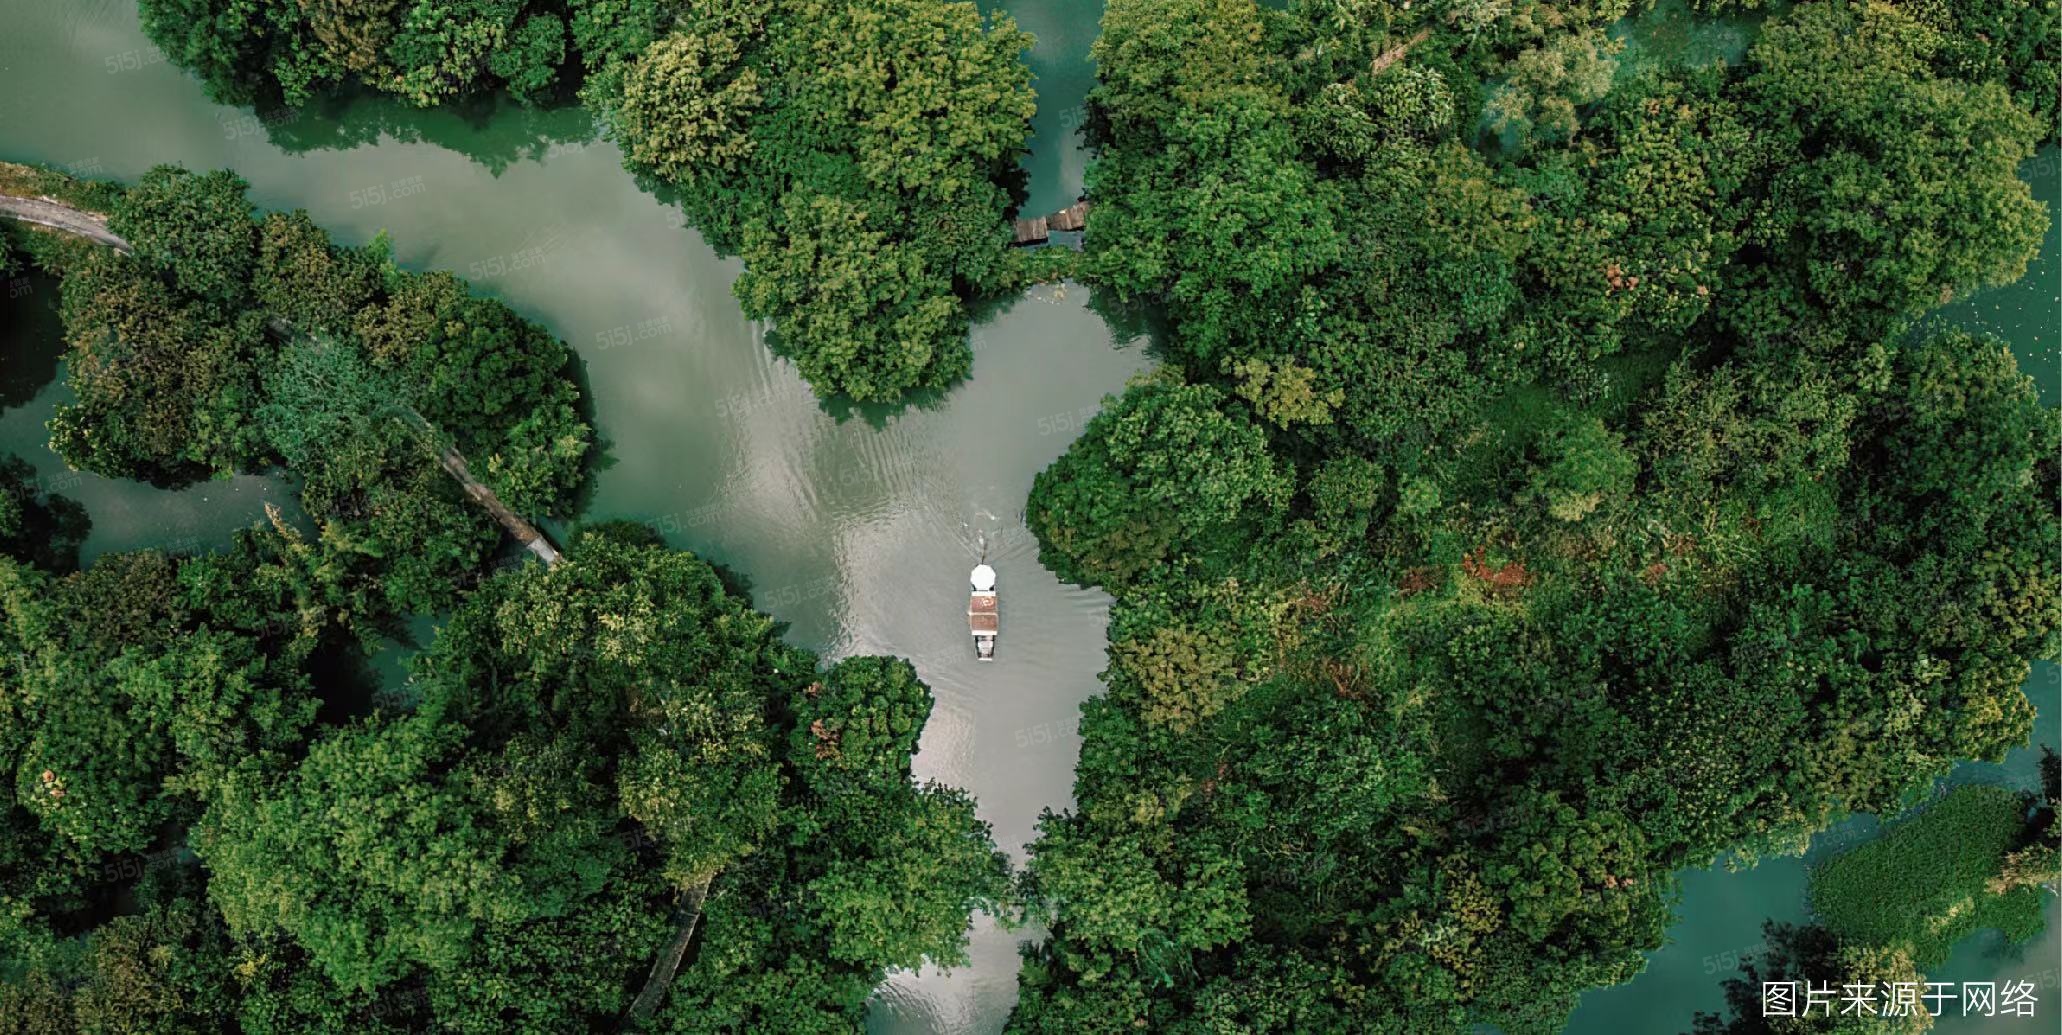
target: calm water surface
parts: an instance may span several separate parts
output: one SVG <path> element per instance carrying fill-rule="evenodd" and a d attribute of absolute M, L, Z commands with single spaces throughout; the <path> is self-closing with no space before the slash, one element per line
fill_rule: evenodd
<path fill-rule="evenodd" d="M 1033 475 L 1063 451 L 1101 399 L 1149 364 L 1141 343 L 1116 343 L 1078 286 L 1043 288 L 987 314 L 974 331 L 975 376 L 951 392 L 904 411 L 826 412 L 787 363 L 773 357 L 730 293 L 740 265 L 715 255 L 672 209 L 634 186 L 613 146 L 594 141 L 586 114 L 499 108 L 421 113 L 375 99 L 295 115 L 215 106 L 139 34 L 132 0 L 69 4 L 0 0 L 0 154 L 130 180 L 158 162 L 237 170 L 262 208 L 304 208 L 342 242 L 363 242 L 386 230 L 403 265 L 453 270 L 559 334 L 579 352 L 607 456 L 582 519 L 632 518 L 657 524 L 670 541 L 727 566 L 751 583 L 755 604 L 789 623 L 788 638 L 830 656 L 877 652 L 909 656 L 938 697 L 917 761 L 919 775 L 969 788 L 1002 846 L 1020 862 L 1040 810 L 1069 804 L 1079 702 L 1099 688 L 1107 597 L 1059 583 L 1041 568 L 1020 512 Z M 63 396 L 49 283 L 35 282 L 23 297 L 0 303 L 5 365 L 0 368 L 0 445 L 30 459 L 55 487 L 89 505 L 96 525 L 89 553 L 151 544 L 207 548 L 262 515 L 262 500 L 290 500 L 291 485 L 276 478 L 210 482 L 175 493 L 68 473 L 46 447 L 42 424 Z M 883 989 L 873 1025 L 881 1031 L 993 1031 L 1014 1002 L 1015 936 L 978 926 L 972 968 L 897 976 Z M 1085 47 L 1100 5 L 1080 6 L 1080 20 L 1029 4 L 1011 6 L 1047 40 L 1033 56 L 1043 87 L 1079 99 L 1087 84 Z M 1005 600 L 997 662 L 976 664 L 964 623 L 966 577 L 984 539 Z M 1037 147 L 1027 162 L 1054 208 L 1079 192 L 1080 157 L 1069 149 Z M 1061 107 L 1041 112 L 1041 131 L 1063 140 L 1075 120 Z"/>
<path fill-rule="evenodd" d="M 1079 702 L 1098 690 L 1107 597 L 1060 584 L 1040 567 L 1020 513 L 1032 476 L 1065 448 L 1100 399 L 1149 364 L 1140 343 L 1115 341 L 1079 286 L 1044 288 L 986 314 L 974 330 L 975 370 L 970 382 L 904 411 L 826 411 L 738 309 L 729 291 L 739 266 L 712 253 L 666 204 L 637 189 L 583 112 L 506 107 L 420 113 L 381 99 L 334 104 L 297 114 L 219 107 L 153 50 L 137 29 L 132 0 L 0 0 L 0 157 L 69 166 L 84 174 L 132 179 L 157 162 L 237 170 L 263 208 L 304 208 L 342 242 L 363 242 L 385 229 L 405 266 L 450 269 L 549 327 L 578 351 L 607 455 L 581 519 L 637 518 L 749 580 L 757 605 L 789 623 L 788 638 L 832 657 L 881 651 L 910 657 L 939 699 L 917 757 L 918 774 L 969 788 L 1004 848 L 1020 863 L 1039 811 L 1069 803 Z M 293 495 L 287 479 L 248 477 L 168 491 L 67 472 L 44 445 L 42 422 L 64 397 L 50 284 L 31 280 L 22 295 L 0 300 L 0 447 L 28 458 L 49 487 L 85 502 L 96 523 L 88 554 L 152 545 L 205 550 Z M 1762 918 L 1800 919 L 1806 862 L 1788 858 L 1745 871 L 1688 873 L 1671 940 L 1635 983 L 1586 996 L 1571 1031 L 1681 1031 L 1695 1009 L 1715 1009 L 1729 960 L 1759 943 Z M 1100 2 L 996 1 L 1040 40 L 1030 57 L 1042 100 L 1029 157 L 1030 212 L 1058 208 L 1078 195 L 1085 158 L 1075 145 Z M 881 991 L 869 1026 L 880 1032 L 996 1031 L 1015 998 L 1016 937 L 977 923 L 970 968 L 895 975 Z M 1977 298 L 1948 315 L 2007 334 L 2054 399 L 2057 248 L 2053 229 L 2039 266 L 2021 284 Z M 985 540 L 1006 601 L 997 663 L 975 664 L 963 625 L 964 578 Z M 1936 979 L 2046 971 L 2054 988 L 2055 945 L 2017 955 L 1975 938 Z M 2040 740 L 2056 742 L 2055 668 L 2043 666 L 2029 689 L 2042 706 Z M 2030 781 L 2030 755 L 2022 751 L 2001 770 L 1964 766 L 1957 777 Z M 1720 54 L 1736 51 L 1743 36 L 1730 25 L 1691 40 Z M 1843 846 L 1871 830 L 1866 817 L 1820 841 Z M 2043 992 L 2047 1031 L 2062 992 Z M 1677 32 L 1681 21 L 1662 11 L 1657 32 Z M 2052 148 L 2042 198 L 2055 199 Z"/>

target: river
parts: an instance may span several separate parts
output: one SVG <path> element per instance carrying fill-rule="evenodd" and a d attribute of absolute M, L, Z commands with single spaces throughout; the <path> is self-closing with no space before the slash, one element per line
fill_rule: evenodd
<path fill-rule="evenodd" d="M 137 29 L 134 0 L 0 0 L 0 156 L 129 180 L 159 161 L 238 171 L 265 209 L 303 208 L 342 242 L 364 242 L 386 229 L 404 266 L 450 269 L 559 334 L 578 352 L 606 455 L 581 518 L 641 520 L 749 580 L 756 605 L 788 623 L 788 639 L 832 657 L 875 652 L 908 656 L 938 696 L 917 760 L 918 775 L 970 789 L 1000 844 L 1020 863 L 1041 809 L 1067 806 L 1078 747 L 1077 705 L 1098 689 L 1108 597 L 1059 583 L 1040 566 L 1020 512 L 1033 475 L 1064 450 L 1102 398 L 1150 363 L 1142 341 L 1118 341 L 1076 285 L 1042 288 L 982 315 L 973 332 L 974 375 L 962 386 L 903 410 L 826 410 L 739 310 L 729 290 L 740 265 L 716 255 L 660 200 L 639 190 L 581 110 L 532 111 L 505 105 L 421 113 L 384 99 L 351 100 L 292 114 L 220 107 L 152 48 Z M 292 503 L 289 481 L 261 476 L 206 483 L 174 492 L 67 472 L 45 446 L 42 422 L 64 397 L 50 284 L 27 279 L 0 299 L 0 448 L 29 458 L 49 487 L 83 501 L 95 520 L 88 556 L 145 545 L 206 549 L 262 515 L 262 502 Z M 1571 1031 L 1679 1031 L 1693 1006 L 1715 1006 L 1718 976 L 1701 959 L 1753 945 L 1761 917 L 1801 912 L 1801 863 L 1783 859 L 1742 874 L 1688 874 L 1672 942 L 1635 983 L 1587 996 Z M 1042 97 L 1027 171 L 1030 212 L 1059 208 L 1079 193 L 1085 158 L 1074 145 L 1100 2 L 1013 0 L 999 3 L 1040 39 L 1030 58 Z M 970 968 L 894 975 L 880 992 L 868 1026 L 878 1032 L 994 1032 L 1015 1000 L 1016 936 L 977 923 Z M 996 663 L 974 663 L 962 620 L 965 577 L 984 538 L 1006 601 Z M 1968 318 L 2010 322 L 2020 342 L 2053 313 L 2053 232 L 2044 287 L 2011 304 L 1986 295 Z M 2030 365 L 2054 359 L 2052 326 L 2041 352 L 2021 352 Z M 2042 737 L 2053 743 L 2056 708 L 2046 707 Z M 386 657 L 371 669 L 394 679 L 399 667 Z"/>
<path fill-rule="evenodd" d="M 789 624 L 788 639 L 834 658 L 861 652 L 908 656 L 938 697 L 917 758 L 918 775 L 971 790 L 999 843 L 1020 863 L 1041 810 L 1070 803 L 1079 703 L 1097 690 L 1108 601 L 1102 593 L 1063 585 L 1041 567 L 1020 513 L 1033 476 L 1064 450 L 1103 397 L 1149 364 L 1143 342 L 1116 343 L 1079 286 L 1045 287 L 985 315 L 974 332 L 974 377 L 948 394 L 902 411 L 826 412 L 786 361 L 773 357 L 730 293 L 740 264 L 719 257 L 662 202 L 638 188 L 580 110 L 533 112 L 511 107 L 421 113 L 379 98 L 294 115 L 219 107 L 143 39 L 132 0 L 66 3 L 0 1 L 0 153 L 128 180 L 160 162 L 236 170 L 265 209 L 303 208 L 341 242 L 364 242 L 386 229 L 404 266 L 451 269 L 557 333 L 578 351 L 606 455 L 583 519 L 636 518 L 750 581 L 755 604 Z M 244 478 L 172 492 L 68 473 L 44 445 L 42 423 L 63 397 L 49 283 L 29 280 L 27 293 L 0 304 L 6 356 L 0 374 L 0 447 L 31 459 L 50 486 L 87 503 L 96 524 L 87 554 L 150 545 L 207 548 L 262 515 L 261 501 L 292 498 L 283 479 Z M 993 1031 L 1014 1002 L 1015 936 L 979 925 L 968 969 L 896 976 L 881 993 L 873 1027 L 883 1031 Z M 1097 11 L 1024 21 L 1049 39 L 1034 56 L 1050 90 L 1070 89 L 1072 102 L 1040 112 L 1047 138 L 1067 139 L 1088 79 L 1085 51 Z M 964 617 L 966 578 L 984 536 L 1006 603 L 995 663 L 975 663 Z M 1035 149 L 1026 166 L 1056 208 L 1079 192 L 1080 154 L 1057 147 Z"/>

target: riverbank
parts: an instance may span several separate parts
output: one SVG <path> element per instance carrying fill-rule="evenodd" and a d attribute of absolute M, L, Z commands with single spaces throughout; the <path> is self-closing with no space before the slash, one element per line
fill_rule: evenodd
<path fill-rule="evenodd" d="M 218 106 L 166 63 L 108 72 L 105 56 L 145 47 L 131 3 L 64 7 L 0 0 L 0 17 L 15 30 L 0 42 L 0 76 L 38 88 L 0 94 L 8 155 L 129 182 L 160 161 L 237 171 L 263 209 L 303 209 L 342 244 L 363 243 L 388 230 L 397 262 L 409 269 L 449 269 L 561 336 L 577 351 L 604 454 L 581 518 L 643 520 L 749 583 L 755 605 L 787 623 L 786 639 L 829 657 L 891 652 L 910 657 L 938 698 L 916 762 L 918 776 L 966 787 L 1001 847 L 1020 863 L 1040 812 L 1070 802 L 1079 702 L 1100 690 L 1106 597 L 1060 583 L 1043 570 L 1019 513 L 1033 475 L 1061 453 L 1105 395 L 1150 363 L 1142 347 L 1115 338 L 1078 285 L 1047 285 L 985 311 L 973 330 L 974 376 L 948 393 L 902 410 L 825 407 L 765 342 L 766 327 L 744 320 L 730 291 L 740 264 L 715 255 L 664 200 L 637 188 L 612 145 L 594 140 L 581 111 L 416 111 L 391 100 L 360 100 L 294 116 Z M 202 484 L 175 496 L 132 482 L 67 492 L 90 506 L 99 525 L 87 551 L 176 543 L 208 549 L 262 516 L 264 500 L 292 500 L 290 484 L 259 490 L 243 481 Z M 980 923 L 967 969 L 895 976 L 881 992 L 873 1027 L 892 1032 L 994 1031 L 1014 1001 L 1017 935 Z M 965 575 L 982 529 L 1008 593 L 1006 656 L 978 666 L 964 632 Z M 41 408 L 64 394 L 55 362 L 36 394 L 0 415 L 5 447 L 66 475 L 44 446 Z M 27 334 L 55 294 L 43 289 L 0 307 Z"/>

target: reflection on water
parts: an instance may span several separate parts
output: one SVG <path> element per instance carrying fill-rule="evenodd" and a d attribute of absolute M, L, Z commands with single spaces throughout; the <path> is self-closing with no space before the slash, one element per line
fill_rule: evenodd
<path fill-rule="evenodd" d="M 0 353 L 0 413 L 31 402 L 40 391 L 57 378 L 59 359 L 62 353 L 61 326 L 54 303 L 57 287 L 55 279 L 26 272 L 11 278 L 0 278 L 0 343 L 6 346 Z"/>
<path fill-rule="evenodd" d="M 1006 12 L 1036 40 L 1026 59 L 1032 71 L 1038 102 L 1028 154 L 1020 164 L 1028 183 L 1028 196 L 1021 209 L 1026 214 L 1045 214 L 1070 205 L 1082 192 L 1088 154 L 1080 147 L 1084 99 L 1094 84 L 1094 67 L 1088 52 L 1099 32 L 1104 0 L 977 0 L 982 10 Z"/>
<path fill-rule="evenodd" d="M 674 544 L 704 554 L 749 586 L 756 603 L 788 624 L 788 639 L 831 656 L 887 652 L 911 658 L 938 698 L 915 764 L 919 775 L 970 789 L 1003 848 L 1020 862 L 1041 810 L 1070 802 L 1078 702 L 1098 690 L 1108 601 L 1099 593 L 1061 585 L 1041 567 L 1020 512 L 1033 475 L 1061 453 L 1102 399 L 1150 362 L 1139 348 L 1118 348 L 1080 286 L 1050 287 L 993 308 L 975 329 L 973 379 L 916 407 L 828 410 L 765 344 L 765 328 L 744 320 L 730 292 L 739 264 L 715 255 L 670 208 L 623 173 L 615 146 L 595 141 L 582 111 L 415 112 L 384 98 L 361 98 L 297 115 L 218 107 L 175 68 L 149 57 L 129 0 L 79 6 L 0 0 L 0 121 L 4 154 L 129 179 L 161 161 L 237 170 L 263 208 L 302 208 L 344 243 L 366 242 L 384 229 L 404 266 L 451 269 L 559 334 L 578 352 L 606 455 L 581 518 L 649 520 Z M 223 535 L 249 522 L 259 499 L 291 495 L 275 481 L 209 483 L 173 496 L 142 486 L 85 479 L 69 492 L 89 505 L 97 525 L 88 551 Z M 883 990 L 871 1026 L 884 1031 L 995 1030 L 1013 1003 L 1017 936 L 978 925 L 968 969 L 895 976 Z M 1047 97 L 1086 90 L 1085 48 L 1099 10 L 1083 6 L 1043 23 L 1028 3 L 1014 5 L 1043 40 L 1037 55 Z M 39 381 L 33 401 L 0 415 L 4 443 L 39 450 L 41 471 L 54 467 L 39 426 L 60 397 L 53 327 L 20 376 Z M 1000 580 L 1002 630 L 994 663 L 976 663 L 965 621 L 966 579 L 984 533 Z M 395 650 L 364 672 L 338 672 L 360 708 L 406 690 Z M 1080 159 L 1069 149 L 1035 148 L 1030 161 L 1040 184 L 1078 193 Z"/>

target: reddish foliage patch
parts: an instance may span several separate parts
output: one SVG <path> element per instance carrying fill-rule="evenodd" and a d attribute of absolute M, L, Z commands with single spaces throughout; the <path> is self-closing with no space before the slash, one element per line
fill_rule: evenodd
<path fill-rule="evenodd" d="M 1483 558 L 1486 553 L 1486 547 L 1479 547 L 1476 551 L 1463 559 L 1462 568 L 1469 576 L 1485 583 L 1494 590 L 1513 590 L 1528 586 L 1532 580 L 1531 575 L 1519 561 L 1512 561 L 1493 568 L 1484 563 Z"/>
<path fill-rule="evenodd" d="M 1410 596 L 1436 587 L 1439 583 L 1440 569 L 1430 566 L 1408 569 L 1397 591 L 1399 595 Z"/>
<path fill-rule="evenodd" d="M 1228 769 L 1228 763 L 1224 760 L 1219 760 L 1216 767 L 1214 776 L 1203 781 L 1200 788 L 1206 801 L 1212 798 L 1218 782 L 1226 776 Z"/>
<path fill-rule="evenodd" d="M 1295 606 L 1313 616 L 1320 616 L 1330 612 L 1343 587 L 1334 585 L 1322 589 L 1312 588 L 1306 585 L 1301 596 L 1295 602 Z"/>
<path fill-rule="evenodd" d="M 815 756 L 819 759 L 828 759 L 836 757 L 840 754 L 840 734 L 827 729 L 824 720 L 820 718 L 812 721 L 809 728 L 811 733 L 818 741 L 814 748 Z"/>
<path fill-rule="evenodd" d="M 1609 286 L 1608 290 L 1612 292 L 1637 288 L 1641 279 L 1635 275 L 1627 275 L 1619 264 L 1615 261 L 1607 264 L 1603 271 L 1606 282 Z"/>

